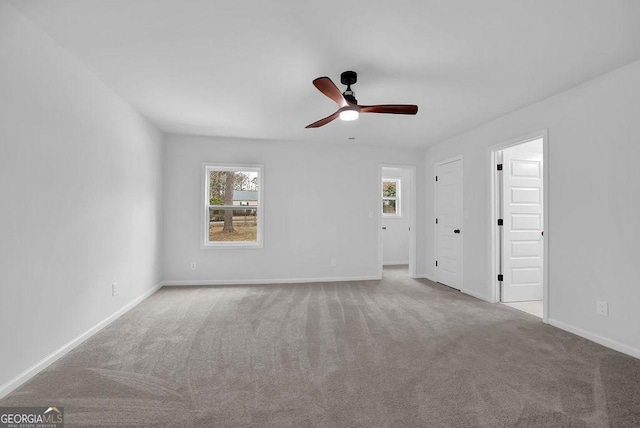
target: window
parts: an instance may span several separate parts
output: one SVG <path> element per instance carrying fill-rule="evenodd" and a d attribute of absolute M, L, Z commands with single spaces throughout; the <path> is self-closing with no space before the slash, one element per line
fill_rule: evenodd
<path fill-rule="evenodd" d="M 218 248 L 251 247 L 258 248 L 262 247 L 262 166 L 250 165 L 227 165 L 205 164 L 203 168 L 204 172 L 204 201 L 203 248 Z"/>
<path fill-rule="evenodd" d="M 382 179 L 382 211 L 383 217 L 401 217 L 400 206 L 400 195 L 401 179 Z"/>

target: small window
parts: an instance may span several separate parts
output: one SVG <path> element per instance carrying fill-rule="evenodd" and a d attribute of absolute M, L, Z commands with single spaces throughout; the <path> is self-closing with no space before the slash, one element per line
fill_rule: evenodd
<path fill-rule="evenodd" d="M 226 165 L 204 164 L 204 219 L 203 248 L 262 247 L 262 167 L 253 165 Z"/>
<path fill-rule="evenodd" d="M 401 207 L 400 195 L 401 179 L 382 179 L 382 211 L 383 217 L 401 217 L 400 205 Z"/>

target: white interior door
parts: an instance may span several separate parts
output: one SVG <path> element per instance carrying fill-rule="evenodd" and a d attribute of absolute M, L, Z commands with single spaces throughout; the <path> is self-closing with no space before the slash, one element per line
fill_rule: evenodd
<path fill-rule="evenodd" d="M 462 286 L 462 186 L 462 160 L 455 160 L 436 167 L 436 233 L 436 271 L 436 281 L 460 290 Z"/>
<path fill-rule="evenodd" d="M 502 302 L 509 302 L 539 300 L 543 300 L 543 244 L 542 240 L 543 214 L 543 152 L 523 152 L 516 149 L 504 149 L 503 154 L 503 230 L 502 237 L 503 261 Z"/>

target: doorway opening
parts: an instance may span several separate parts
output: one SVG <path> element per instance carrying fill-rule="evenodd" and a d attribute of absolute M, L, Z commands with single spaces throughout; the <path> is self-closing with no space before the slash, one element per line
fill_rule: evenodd
<path fill-rule="evenodd" d="M 547 219 L 546 201 L 547 185 L 545 165 L 546 147 L 546 132 L 542 132 L 513 141 L 491 147 L 492 195 L 492 277 L 494 300 L 538 317 L 547 323 L 547 297 L 546 240 L 544 232 Z"/>
<path fill-rule="evenodd" d="M 396 269 L 407 269 L 410 277 L 416 278 L 416 238 L 414 225 L 416 201 L 415 183 L 416 167 L 404 165 L 380 165 L 378 185 L 379 193 L 379 256 L 380 276 L 382 276 L 383 267 L 396 267 Z"/>

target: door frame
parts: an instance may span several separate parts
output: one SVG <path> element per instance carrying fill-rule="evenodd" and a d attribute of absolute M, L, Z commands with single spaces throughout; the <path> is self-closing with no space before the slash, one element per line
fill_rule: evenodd
<path fill-rule="evenodd" d="M 490 256 L 489 282 L 491 290 L 491 302 L 500 302 L 500 284 L 497 278 L 500 260 L 499 253 L 499 232 L 497 221 L 500 210 L 499 191 L 498 186 L 501 184 L 497 178 L 497 172 L 496 168 L 498 152 L 510 147 L 542 138 L 543 142 L 543 231 L 548 231 L 548 223 L 549 219 L 548 210 L 549 190 L 548 173 L 549 167 L 548 156 L 548 130 L 545 129 L 515 138 L 487 147 L 487 154 L 489 169 L 490 191 L 489 212 L 490 226 L 489 230 Z M 549 290 L 549 282 L 548 277 L 549 273 L 548 250 L 549 234 L 543 236 L 543 322 L 548 324 Z"/>
<path fill-rule="evenodd" d="M 404 169 L 409 171 L 410 188 L 408 193 L 409 199 L 409 207 L 407 214 L 409 217 L 410 230 L 409 237 L 409 276 L 412 278 L 417 278 L 416 253 L 417 251 L 416 246 L 417 242 L 416 227 L 416 214 L 417 194 L 416 190 L 417 186 L 416 179 L 416 166 L 403 164 L 379 164 L 378 171 L 378 183 L 376 188 L 378 189 L 377 205 L 378 219 L 378 255 L 379 277 L 382 278 L 383 268 L 383 254 L 382 205 L 382 188 L 383 168 L 389 168 Z"/>
<path fill-rule="evenodd" d="M 464 222 L 464 170 L 463 155 L 459 155 L 436 162 L 433 167 L 432 181 L 434 188 L 434 200 L 433 204 L 434 208 L 434 212 L 433 219 L 437 218 L 438 209 L 437 202 L 438 193 L 437 186 L 435 179 L 438 167 L 450 163 L 460 160 L 461 176 L 461 184 L 462 204 L 461 209 L 462 213 L 461 220 L 461 226 L 463 230 L 460 241 L 460 252 L 461 268 L 460 273 L 461 277 L 460 286 L 460 291 L 465 293 L 464 280 L 464 231 L 465 227 Z M 434 260 L 430 263 L 434 263 L 438 258 L 438 245 L 437 226 L 434 221 L 433 227 L 434 233 Z M 434 265 L 434 273 L 433 278 L 435 282 L 439 282 L 438 274 L 438 270 Z"/>

